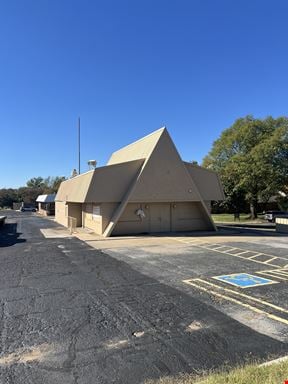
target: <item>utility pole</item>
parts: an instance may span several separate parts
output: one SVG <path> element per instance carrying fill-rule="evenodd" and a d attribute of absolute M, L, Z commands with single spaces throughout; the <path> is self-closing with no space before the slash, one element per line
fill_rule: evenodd
<path fill-rule="evenodd" d="M 78 119 L 78 174 L 80 174 L 80 116 Z"/>

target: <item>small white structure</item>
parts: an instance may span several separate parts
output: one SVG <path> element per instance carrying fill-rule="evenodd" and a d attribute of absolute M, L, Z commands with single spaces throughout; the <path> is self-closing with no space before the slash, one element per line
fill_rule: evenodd
<path fill-rule="evenodd" d="M 56 194 L 47 194 L 43 195 L 39 195 L 36 200 L 36 201 L 38 204 L 38 212 L 43 215 L 47 216 L 54 215 L 55 213 L 55 200 Z"/>

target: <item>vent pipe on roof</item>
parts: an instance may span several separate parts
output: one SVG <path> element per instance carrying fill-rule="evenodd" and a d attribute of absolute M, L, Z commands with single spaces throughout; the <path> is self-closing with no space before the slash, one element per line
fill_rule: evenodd
<path fill-rule="evenodd" d="M 73 178 L 77 176 L 78 174 L 76 169 L 73 169 L 71 173 L 70 179 L 71 178 Z"/>

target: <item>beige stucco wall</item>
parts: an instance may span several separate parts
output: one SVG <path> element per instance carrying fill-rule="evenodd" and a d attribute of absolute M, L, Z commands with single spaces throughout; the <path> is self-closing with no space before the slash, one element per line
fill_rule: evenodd
<path fill-rule="evenodd" d="M 120 202 L 118 203 L 104 203 L 101 205 L 102 219 L 102 228 L 103 232 L 104 232 L 112 217 L 115 211 L 118 207 L 120 203 Z"/>
<path fill-rule="evenodd" d="M 179 231 L 211 230 L 211 224 L 203 211 L 203 208 L 200 202 L 175 202 L 151 203 L 147 202 L 145 203 L 128 203 L 124 211 L 114 229 L 111 235 L 120 235 L 144 233 Z M 83 226 L 92 230 L 97 234 L 102 235 L 119 203 L 87 204 L 76 204 L 56 202 L 55 217 L 56 221 L 65 226 L 68 226 L 67 215 L 77 218 L 77 226 L 81 225 L 80 214 L 83 219 Z M 134 213 L 140 208 L 144 211 L 145 217 L 141 219 Z M 100 216 L 93 215 L 93 207 L 100 207 Z"/>
<path fill-rule="evenodd" d="M 136 186 L 129 199 L 129 201 L 134 202 L 148 201 L 153 202 L 188 201 L 200 201 L 201 198 L 195 185 L 180 157 L 167 131 L 164 130 L 153 152 L 147 161 L 140 175 Z"/>
<path fill-rule="evenodd" d="M 178 231 L 213 230 L 212 226 L 209 219 L 204 211 L 201 202 L 177 202 L 151 203 L 147 202 L 145 203 L 128 203 L 128 204 L 116 225 L 111 235 L 119 235 L 143 233 Z M 135 213 L 140 208 L 145 212 L 145 217 L 141 220 Z"/>
<path fill-rule="evenodd" d="M 68 226 L 68 216 L 76 218 L 76 225 L 77 227 L 82 226 L 82 204 L 74 203 L 68 203 L 57 201 L 55 203 L 55 221 L 66 227 Z"/>
<path fill-rule="evenodd" d="M 96 233 L 98 234 L 102 234 L 102 218 L 101 216 L 97 217 L 93 216 L 93 204 L 83 204 L 83 227 L 88 228 L 92 230 Z"/>
<path fill-rule="evenodd" d="M 208 201 L 212 200 L 217 201 L 224 200 L 225 197 L 220 179 L 217 173 L 213 171 L 204 168 L 200 166 L 185 162 L 183 162 L 195 183 L 200 193 L 203 200 Z"/>
<path fill-rule="evenodd" d="M 66 206 L 65 202 L 60 201 L 56 201 L 55 204 L 55 221 L 62 225 L 66 227 L 68 226 L 68 206 Z"/>
<path fill-rule="evenodd" d="M 207 217 L 205 213 L 202 205 L 198 202 L 192 202 L 190 203 L 178 203 L 172 204 L 171 215 L 171 222 L 172 220 L 171 229 L 173 231 L 190 231 L 205 230 L 209 230 L 213 229 L 210 222 Z"/>
<path fill-rule="evenodd" d="M 88 228 L 92 230 L 97 234 L 103 235 L 102 234 L 110 221 L 113 214 L 119 203 L 104 203 L 100 204 L 94 203 L 83 204 L 83 227 Z M 99 207 L 100 211 L 100 216 L 93 215 L 93 207 Z"/>
<path fill-rule="evenodd" d="M 82 225 L 82 204 L 80 203 L 73 203 L 69 202 L 68 204 L 67 202 L 68 208 L 68 216 L 72 217 L 76 219 L 76 227 L 81 227 Z"/>
<path fill-rule="evenodd" d="M 150 217 L 149 213 L 149 209 L 145 209 L 145 204 L 138 204 L 128 203 L 123 213 L 117 223 L 112 233 L 114 235 L 141 233 L 149 232 Z M 140 207 L 144 212 L 146 217 L 141 220 L 135 213 Z"/>

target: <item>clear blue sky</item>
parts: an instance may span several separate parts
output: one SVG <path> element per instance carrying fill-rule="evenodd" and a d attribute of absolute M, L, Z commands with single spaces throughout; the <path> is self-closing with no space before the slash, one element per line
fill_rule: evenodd
<path fill-rule="evenodd" d="M 0 188 L 23 186 L 30 177 L 68 175 L 72 169 L 77 167 L 77 117 L 81 116 L 82 138 L 82 171 L 87 170 L 86 159 L 97 159 L 99 165 L 104 165 L 113 151 L 161 127 L 166 125 L 183 159 L 201 161 L 223 129 L 229 127 L 236 118 L 250 114 L 258 117 L 287 115 L 288 73 L 288 21 L 288 0 L 120 0 L 10 0 L 0 2 L 0 140 L 1 145 Z"/>

